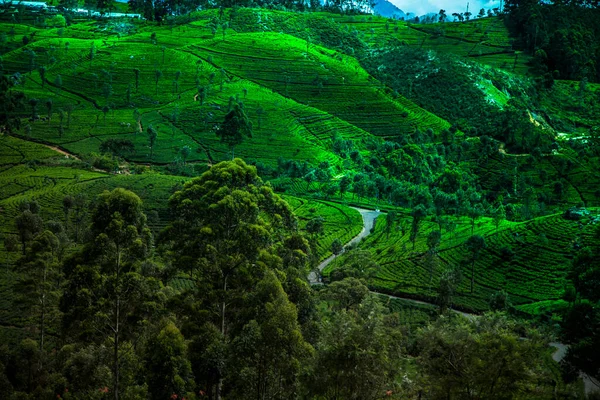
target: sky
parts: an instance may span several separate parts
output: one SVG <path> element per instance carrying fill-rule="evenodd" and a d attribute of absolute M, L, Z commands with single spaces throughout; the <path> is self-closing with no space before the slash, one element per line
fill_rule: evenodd
<path fill-rule="evenodd" d="M 466 12 L 467 2 L 469 2 L 469 11 L 476 15 L 481 8 L 492 9 L 499 6 L 500 2 L 499 0 L 388 0 L 406 13 L 413 13 L 417 15 L 423 15 L 431 12 L 438 13 L 440 9 L 446 10 L 446 14 L 450 17 L 453 12 Z"/>

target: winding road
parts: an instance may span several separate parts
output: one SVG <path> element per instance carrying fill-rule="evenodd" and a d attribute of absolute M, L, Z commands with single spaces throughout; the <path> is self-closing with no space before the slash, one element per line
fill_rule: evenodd
<path fill-rule="evenodd" d="M 361 214 L 363 221 L 363 227 L 360 233 L 352 239 L 344 246 L 344 251 L 347 246 L 358 244 L 364 238 L 369 235 L 377 217 L 382 214 L 381 212 L 354 207 L 350 207 L 356 210 Z M 584 391 L 587 396 L 594 392 L 600 391 L 600 382 L 586 374 L 580 372 L 580 376 L 584 384 Z M 311 285 L 323 284 L 319 280 L 319 276 L 322 270 L 334 260 L 338 256 L 332 255 L 322 261 L 318 266 L 318 271 L 312 271 L 308 278 Z M 548 344 L 556 349 L 552 356 L 554 361 L 559 362 L 567 355 L 568 345 L 557 342 L 552 342 Z M 437 306 L 436 304 L 418 300 L 403 297 L 384 294 L 375 291 L 371 291 L 372 293 L 385 296 L 389 298 L 405 300 L 416 304 L 431 305 Z M 463 316 L 468 319 L 472 320 L 476 319 L 479 315 L 451 309 L 454 312 Z"/>
<path fill-rule="evenodd" d="M 360 242 L 364 238 L 369 235 L 372 228 L 377 217 L 382 214 L 381 212 L 354 207 L 350 207 L 356 210 L 361 214 L 363 221 L 363 227 L 360 233 L 348 242 L 344 247 L 344 249 L 348 246 L 356 244 Z M 311 272 L 308 277 L 310 284 L 320 284 L 319 276 L 322 270 L 335 259 L 338 255 L 333 254 L 321 262 L 318 266 L 318 275 L 316 270 Z"/>

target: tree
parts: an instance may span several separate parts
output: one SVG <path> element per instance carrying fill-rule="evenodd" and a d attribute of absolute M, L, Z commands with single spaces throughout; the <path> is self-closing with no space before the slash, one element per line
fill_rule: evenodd
<path fill-rule="evenodd" d="M 40 74 L 40 79 L 42 84 L 42 88 L 44 88 L 46 79 L 46 68 L 45 66 L 41 66 L 38 68 L 39 76 Z"/>
<path fill-rule="evenodd" d="M 227 144 L 231 151 L 232 161 L 234 158 L 234 152 L 235 146 L 241 144 L 246 136 L 247 137 L 252 138 L 252 124 L 241 105 L 236 104 L 230 112 L 226 114 L 224 120 L 217 128 L 215 133 L 219 137 L 221 142 Z"/>
<path fill-rule="evenodd" d="M 228 29 L 229 25 L 229 23 L 227 22 L 225 22 L 221 24 L 222 32 L 223 41 L 225 41 L 226 30 Z"/>
<path fill-rule="evenodd" d="M 338 255 L 343 251 L 343 245 L 340 239 L 338 238 L 337 238 L 332 242 L 331 246 L 331 250 L 333 254 L 337 256 Z"/>
<path fill-rule="evenodd" d="M 347 192 L 350 186 L 352 181 L 350 177 L 346 175 L 344 175 L 340 180 L 339 184 L 339 188 L 340 198 L 344 199 L 343 198 L 343 195 Z"/>
<path fill-rule="evenodd" d="M 395 211 L 391 211 L 387 213 L 386 218 L 386 226 L 385 228 L 386 236 L 388 239 L 391 232 L 394 228 L 396 223 L 397 216 L 397 212 Z"/>
<path fill-rule="evenodd" d="M 140 70 L 138 68 L 134 68 L 133 70 L 135 79 L 135 87 L 136 93 L 138 93 L 139 85 Z"/>
<path fill-rule="evenodd" d="M 483 215 L 485 211 L 483 207 L 480 203 L 479 203 L 475 205 L 476 206 L 469 207 L 467 212 L 469 217 L 470 219 L 471 217 L 472 236 L 474 233 L 474 229 L 476 221 Z"/>
<path fill-rule="evenodd" d="M 469 238 L 465 244 L 467 249 L 470 253 L 471 269 L 471 281 L 470 292 L 473 293 L 474 291 L 474 269 L 475 263 L 479 258 L 481 251 L 487 247 L 486 243 L 485 238 L 479 235 L 474 235 Z"/>
<path fill-rule="evenodd" d="M 70 212 L 74 205 L 75 201 L 74 197 L 71 195 L 65 195 L 63 198 L 62 202 L 64 218 L 65 230 L 69 231 L 68 230 L 69 224 L 69 216 Z"/>
<path fill-rule="evenodd" d="M 71 116 L 73 109 L 74 111 L 74 106 L 70 103 L 66 105 L 65 108 L 67 115 L 67 129 L 69 129 L 70 128 Z"/>
<path fill-rule="evenodd" d="M 317 216 L 308 221 L 306 225 L 306 231 L 310 234 L 312 238 L 315 238 L 320 235 L 323 234 L 324 230 L 324 218 L 320 216 Z"/>
<path fill-rule="evenodd" d="M 335 269 L 330 273 L 330 280 L 333 282 L 342 280 L 350 277 L 362 280 L 367 282 L 377 274 L 380 269 L 379 264 L 373 260 L 373 256 L 369 251 L 355 249 L 347 251 L 340 262 L 336 263 Z"/>
<path fill-rule="evenodd" d="M 226 77 L 227 77 L 227 74 L 224 68 L 220 68 L 219 70 L 220 78 L 220 91 L 222 92 Z"/>
<path fill-rule="evenodd" d="M 157 130 L 150 124 L 147 129 L 148 139 L 150 150 L 150 160 L 152 160 L 153 156 L 153 151 L 158 134 Z"/>
<path fill-rule="evenodd" d="M 35 120 L 37 116 L 36 112 L 38 103 L 39 103 L 39 100 L 35 98 L 31 98 L 30 100 L 29 98 L 29 105 L 31 106 L 32 112 L 32 120 Z"/>
<path fill-rule="evenodd" d="M 313 349 L 304 339 L 298 321 L 297 308 L 289 299 L 274 271 L 267 271 L 264 277 L 256 286 L 256 292 L 249 296 L 249 301 L 257 316 L 244 325 L 240 334 L 232 343 L 232 358 L 230 362 L 231 368 L 229 375 L 234 387 L 230 392 L 229 398 L 244 398 L 277 399 L 282 397 L 293 398 L 300 392 L 298 377 L 304 363 L 310 359 Z"/>
<path fill-rule="evenodd" d="M 448 309 L 452 307 L 452 301 L 456 288 L 462 279 L 462 275 L 458 268 L 449 268 L 442 273 L 439 284 L 438 289 L 438 303 L 440 307 L 440 314 L 445 314 Z"/>
<path fill-rule="evenodd" d="M 21 119 L 19 115 L 23 110 L 25 101 L 25 97 L 22 92 L 14 91 L 13 88 L 18 81 L 17 79 L 12 79 L 6 74 L 0 73 L 0 126 L 5 127 L 9 133 L 20 128 Z"/>
<path fill-rule="evenodd" d="M 189 156 L 191 152 L 191 148 L 185 144 L 180 151 L 181 155 L 184 164 L 185 166 L 186 161 Z"/>
<path fill-rule="evenodd" d="M 433 230 L 428 234 L 427 241 L 427 245 L 428 249 L 426 257 L 426 264 L 428 265 L 430 272 L 430 284 L 433 278 L 433 272 L 435 268 L 437 259 L 438 253 L 437 251 L 441 241 L 441 231 L 437 230 Z"/>
<path fill-rule="evenodd" d="M 179 93 L 179 80 L 181 76 L 181 71 L 179 70 L 175 72 L 174 79 L 173 84 L 174 82 L 174 90 L 176 94 Z"/>
<path fill-rule="evenodd" d="M 249 166 L 238 158 L 230 162 L 222 162 L 214 166 L 200 177 L 186 183 L 183 190 L 177 192 L 168 200 L 174 219 L 162 236 L 173 257 L 173 265 L 182 270 L 189 271 L 199 286 L 197 296 L 209 296 L 218 304 L 209 320 L 219 331 L 214 343 L 225 345 L 232 334 L 239 331 L 233 328 L 243 320 L 238 307 L 228 308 L 228 304 L 239 304 L 245 292 L 255 284 L 254 278 L 266 266 L 279 234 L 289 230 L 296 225 L 296 221 L 288 205 L 258 178 L 255 167 Z M 213 364 L 210 369 L 215 373 L 215 396 L 219 400 L 223 386 L 223 368 Z"/>
<path fill-rule="evenodd" d="M 65 314 L 63 325 L 69 335 L 84 338 L 93 338 L 99 342 L 103 342 L 110 337 L 111 347 L 110 366 L 112 374 L 112 393 L 115 400 L 119 399 L 121 391 L 120 376 L 122 358 L 131 350 L 132 346 L 124 342 L 135 338 L 138 328 L 138 322 L 143 318 L 148 318 L 152 305 L 146 304 L 153 292 L 158 291 L 157 282 L 140 274 L 140 261 L 146 258 L 151 248 L 152 236 L 146 225 L 146 217 L 143 212 L 143 204 L 137 194 L 118 187 L 111 192 L 106 191 L 98 196 L 92 214 L 91 233 L 92 239 L 83 249 L 66 262 L 64 270 L 69 282 L 61 299 L 61 309 Z"/>
<path fill-rule="evenodd" d="M 528 397 L 529 390 L 537 390 L 538 374 L 535 369 L 541 365 L 546 347 L 537 332 L 529 330 L 526 335 L 528 340 L 522 340 L 517 324 L 501 314 L 486 314 L 476 320 L 441 318 L 418 333 L 417 343 L 421 351 L 418 362 L 423 375 L 425 390 L 431 398 L 483 398 L 495 400 Z"/>
<path fill-rule="evenodd" d="M 90 47 L 89 53 L 90 63 L 90 67 L 92 66 L 93 60 L 95 56 L 96 53 L 95 44 L 93 41 Z"/>
<path fill-rule="evenodd" d="M 395 387 L 395 382 L 401 369 L 398 344 L 400 340 L 398 332 L 387 325 L 383 315 L 382 305 L 372 296 L 367 295 L 360 304 L 356 304 L 351 311 L 340 311 L 332 313 L 323 320 L 322 334 L 317 342 L 314 365 L 306 376 L 307 380 L 308 398 L 331 399 L 358 399 L 373 400 L 383 398 L 390 389 Z M 360 285 L 362 291 L 368 290 L 364 285 Z M 359 290 L 350 285 L 349 290 Z"/>
<path fill-rule="evenodd" d="M 43 222 L 41 218 L 38 214 L 33 212 L 29 209 L 25 209 L 20 215 L 15 218 L 15 223 L 19 236 L 21 242 L 22 252 L 23 255 L 26 255 L 27 244 L 41 231 L 43 226 Z"/>
<path fill-rule="evenodd" d="M 446 21 L 446 11 L 442 9 L 441 8 L 439 12 L 438 16 L 439 15 L 438 19 L 440 23 L 442 23 Z"/>
<path fill-rule="evenodd" d="M 265 110 L 259 104 L 256 110 L 256 112 L 258 119 L 258 129 L 261 129 L 262 116 L 265 114 Z"/>
<path fill-rule="evenodd" d="M 415 248 L 415 244 L 418 233 L 420 228 L 420 224 L 423 219 L 427 214 L 426 208 L 421 204 L 419 204 L 411 211 L 412 221 L 410 238 L 412 245 L 413 251 Z"/>
<path fill-rule="evenodd" d="M 134 143 L 130 140 L 126 139 L 111 138 L 106 140 L 101 143 L 99 148 L 100 152 L 105 153 L 109 153 L 114 156 L 121 157 L 127 154 L 131 154 L 135 149 Z"/>
<path fill-rule="evenodd" d="M 6 258 L 5 262 L 6 272 L 8 275 L 9 261 L 9 254 L 18 251 L 19 240 L 18 240 L 17 236 L 13 235 L 5 234 L 4 237 L 3 241 L 4 249 L 6 253 Z"/>
<path fill-rule="evenodd" d="M 52 116 L 53 108 L 53 103 L 52 99 L 47 99 L 45 103 L 47 111 L 48 124 L 49 124 Z"/>
<path fill-rule="evenodd" d="M 87 196 L 83 193 L 79 193 L 74 196 L 73 207 L 73 218 L 75 225 L 75 242 L 79 243 L 81 227 L 86 218 L 88 214 L 88 200 Z"/>
<path fill-rule="evenodd" d="M 110 112 L 110 108 L 108 105 L 104 105 L 101 110 L 103 114 L 103 122 L 105 126 L 106 124 L 106 117 L 109 112 Z"/>
<path fill-rule="evenodd" d="M 499 227 L 506 218 L 506 213 L 504 205 L 500 204 L 494 211 L 493 216 L 493 220 L 497 231 Z"/>
<path fill-rule="evenodd" d="M 205 87 L 202 87 L 198 88 L 198 98 L 200 102 L 200 106 L 203 106 L 205 100 L 207 95 L 207 91 Z"/>
<path fill-rule="evenodd" d="M 161 70 L 157 69 L 155 69 L 155 79 L 156 95 L 158 95 L 158 85 L 159 81 L 163 74 Z"/>
<path fill-rule="evenodd" d="M 46 327 L 49 320 L 56 316 L 56 310 L 61 289 L 55 285 L 60 274 L 59 263 L 59 251 L 60 243 L 58 238 L 52 232 L 45 230 L 37 235 L 31 245 L 30 251 L 19 261 L 18 266 L 22 273 L 18 283 L 19 292 L 23 293 L 21 302 L 30 306 L 39 334 L 40 367 L 43 361 Z"/>
<path fill-rule="evenodd" d="M 147 373 L 146 378 L 150 395 L 152 399 L 169 399 L 176 395 L 182 399 L 187 393 L 193 389 L 192 384 L 192 377 L 191 364 L 187 357 L 187 344 L 182 334 L 175 324 L 171 321 L 166 321 L 159 325 L 161 329 L 152 335 L 146 344 L 146 354 L 144 362 Z"/>
<path fill-rule="evenodd" d="M 136 125 L 136 131 L 135 129 L 136 135 L 139 130 L 140 134 L 143 130 L 141 124 L 142 114 L 136 107 L 133 112 L 133 117 L 135 121 Z"/>

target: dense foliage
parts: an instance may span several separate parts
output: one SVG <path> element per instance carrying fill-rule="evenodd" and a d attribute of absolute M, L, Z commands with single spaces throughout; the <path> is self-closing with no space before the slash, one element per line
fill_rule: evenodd
<path fill-rule="evenodd" d="M 597 4 L 510 3 L 506 13 L 480 11 L 478 19 L 459 12 L 452 23 L 443 11 L 418 20 L 392 20 L 364 13 L 370 6 L 364 2 L 248 1 L 132 1 L 128 4 L 86 1 L 87 16 L 75 10 L 75 2 L 64 0 L 58 8 L 32 9 L 21 4 L 3 4 L 0 22 L 0 397 L 14 399 L 291 399 L 445 399 L 452 398 L 529 399 L 584 398 L 579 375 L 599 376 L 599 240 L 600 85 L 595 82 Z M 115 10 L 141 13 L 142 18 L 106 16 Z"/>

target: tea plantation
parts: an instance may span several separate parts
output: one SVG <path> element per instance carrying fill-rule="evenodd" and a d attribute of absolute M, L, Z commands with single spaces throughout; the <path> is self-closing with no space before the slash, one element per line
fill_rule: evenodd
<path fill-rule="evenodd" d="M 301 233 L 310 221 L 323 216 L 324 232 L 315 236 L 318 261 L 330 256 L 334 242 L 347 243 L 363 229 L 361 215 L 348 205 L 376 208 L 399 213 L 392 228 L 381 215 L 373 231 L 358 247 L 370 252 L 381 268 L 368 284 L 372 290 L 436 303 L 440 279 L 447 269 L 457 267 L 463 272 L 453 300 L 454 307 L 479 312 L 488 310 L 491 296 L 503 289 L 517 310 L 534 315 L 561 307 L 571 261 L 581 247 L 597 248 L 596 217 L 600 203 L 597 138 L 599 84 L 559 79 L 544 90 L 532 69 L 532 57 L 516 50 L 501 17 L 488 17 L 462 23 L 419 24 L 373 16 L 291 12 L 262 9 L 236 8 L 220 14 L 218 10 L 198 11 L 163 24 L 137 19 L 78 19 L 66 27 L 42 27 L 27 19 L 17 24 L 0 14 L 1 75 L 9 77 L 12 87 L 5 92 L 24 94 L 20 105 L 6 114 L 19 123 L 0 136 L 0 225 L 3 238 L 17 233 L 14 220 L 22 203 L 36 200 L 45 221 L 58 220 L 75 229 L 62 205 L 65 195 L 93 200 L 102 191 L 122 187 L 136 192 L 143 201 L 151 229 L 157 234 L 171 221 L 167 199 L 191 178 L 234 155 L 256 166 L 265 181 L 284 197 L 298 217 Z M 470 92 L 453 88 L 455 82 L 446 82 L 439 103 L 411 91 L 384 66 L 372 61 L 406 48 L 469 77 Z M 15 307 L 18 253 L 0 246 L 0 262 L 7 267 L 0 274 L 0 339 L 25 337 L 23 311 Z M 251 124 L 252 135 L 231 147 L 216 135 L 227 116 L 240 108 Z M 446 218 L 438 247 L 432 255 L 427 238 L 442 225 L 433 215 L 438 188 L 452 198 L 438 213 Z M 394 301 L 406 325 L 426 324 L 432 314 L 429 308 L 411 310 Z M 403 77 L 421 82 L 420 92 L 439 84 L 438 70 L 423 69 L 423 74 Z M 473 261 L 465 244 L 472 235 L 484 237 L 486 245 Z M 575 205 L 586 207 L 590 214 L 582 221 L 564 219 L 563 212 Z M 417 233 L 411 237 L 414 209 L 421 205 L 426 209 Z M 178 290 L 192 285 L 185 276 L 177 276 L 170 281 Z M 497 226 L 491 218 L 500 205 L 508 211 Z M 482 114 L 465 116 L 454 110 L 468 105 Z M 473 219 L 468 215 L 479 203 L 482 211 Z M 323 272 L 327 275 L 341 263 L 341 257 Z M 109 143 L 122 143 L 123 148 L 106 150 Z"/>

